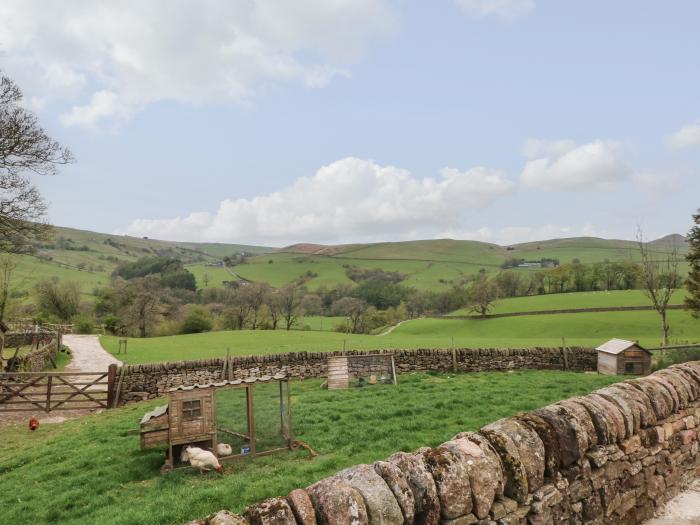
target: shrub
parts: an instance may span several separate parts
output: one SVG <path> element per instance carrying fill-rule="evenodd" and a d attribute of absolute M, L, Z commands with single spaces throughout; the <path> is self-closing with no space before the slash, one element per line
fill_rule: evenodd
<path fill-rule="evenodd" d="M 684 348 L 679 349 L 666 350 L 663 355 L 659 355 L 657 361 L 653 364 L 652 369 L 654 371 L 662 369 L 674 364 L 700 360 L 700 348 Z"/>
<path fill-rule="evenodd" d="M 93 332 L 94 326 L 92 320 L 82 315 L 75 318 L 73 325 L 73 330 L 80 334 L 89 334 Z"/>
<path fill-rule="evenodd" d="M 212 330 L 212 322 L 204 310 L 198 308 L 190 311 L 185 318 L 181 327 L 180 332 L 181 334 L 200 333 Z"/>

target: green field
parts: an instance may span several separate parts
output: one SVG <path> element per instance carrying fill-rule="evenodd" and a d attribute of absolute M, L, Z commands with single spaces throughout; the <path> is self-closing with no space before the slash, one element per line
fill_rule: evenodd
<path fill-rule="evenodd" d="M 497 300 L 489 313 L 493 314 L 550 310 L 581 308 L 618 307 L 623 306 L 650 306 L 651 302 L 644 294 L 642 290 L 616 290 L 612 291 L 581 292 L 557 294 L 549 294 L 523 297 L 505 298 Z M 677 290 L 672 297 L 670 304 L 682 304 L 685 296 L 685 290 Z M 475 315 L 467 309 L 461 309 L 448 314 L 452 316 Z"/>
<path fill-rule="evenodd" d="M 321 380 L 292 381 L 294 434 L 314 447 L 321 454 L 312 460 L 302 451 L 227 464 L 223 476 L 213 473 L 203 475 L 187 470 L 161 475 L 158 470 L 163 461 L 163 450 L 141 452 L 137 430 L 140 417 L 162 401 L 141 403 L 59 424 L 44 424 L 30 434 L 23 425 L 2 428 L 3 445 L 0 449 L 0 505 L 3 523 L 22 524 L 59 523 L 66 525 L 100 524 L 111 525 L 141 524 L 146 525 L 181 524 L 226 507 L 240 513 L 246 505 L 273 496 L 285 495 L 292 489 L 306 486 L 351 465 L 383 459 L 398 450 L 411 451 L 421 446 L 435 446 L 466 430 L 475 430 L 492 421 L 525 410 L 530 410 L 563 398 L 583 394 L 616 381 L 612 376 L 544 371 L 523 371 L 462 374 L 454 376 L 417 373 L 401 375 L 398 387 L 385 385 L 344 391 L 329 391 L 319 388 Z"/>
<path fill-rule="evenodd" d="M 543 258 L 559 259 L 562 264 L 572 262 L 575 258 L 585 263 L 593 262 L 639 260 L 638 248 L 636 242 L 590 238 L 574 238 L 553 240 L 515 245 L 508 248 L 483 242 L 442 239 L 328 247 L 303 245 L 295 246 L 277 252 L 251 258 L 246 264 L 236 266 L 235 271 L 244 278 L 253 281 L 264 281 L 276 287 L 301 279 L 311 291 L 323 286 L 331 288 L 340 284 L 353 284 L 346 274 L 347 267 L 374 268 L 405 273 L 408 278 L 401 284 L 421 290 L 445 289 L 459 283 L 465 277 L 474 274 L 483 269 L 489 272 L 498 272 L 502 263 L 509 258 L 522 258 L 528 260 L 539 260 Z M 652 243 L 651 251 L 661 256 L 668 245 L 664 240 Z M 681 243 L 678 250 L 681 255 L 687 250 L 686 245 Z M 681 261 L 681 272 L 685 271 L 686 263 Z M 517 269 L 513 271 L 528 273 L 528 269 Z"/>
<path fill-rule="evenodd" d="M 231 274 L 229 270 L 223 267 L 219 266 L 214 267 L 203 264 L 186 265 L 186 267 L 195 277 L 198 289 L 215 288 L 220 288 L 224 286 L 224 281 L 234 281 L 236 278 Z M 207 275 L 209 279 L 208 285 L 205 285 L 205 275 Z"/>
<path fill-rule="evenodd" d="M 562 337 L 566 338 L 567 345 L 594 347 L 613 337 L 637 340 L 648 347 L 658 346 L 660 340 L 658 314 L 651 311 L 636 312 L 617 312 L 561 314 L 499 318 L 483 320 L 419 319 L 406 322 L 386 336 L 345 334 L 333 332 L 292 330 L 263 331 L 257 330 L 227 331 L 140 339 L 134 338 L 129 341 L 129 355 L 120 357 L 133 364 L 153 362 L 184 360 L 225 356 L 227 347 L 233 355 L 254 355 L 300 351 L 326 351 L 360 349 L 406 348 L 449 348 L 453 341 L 457 348 L 531 348 L 539 346 L 560 346 Z M 669 312 L 672 342 L 700 342 L 700 322 L 685 311 L 674 310 Z M 118 348 L 118 338 L 104 335 L 101 340 L 104 347 L 113 354 Z"/>

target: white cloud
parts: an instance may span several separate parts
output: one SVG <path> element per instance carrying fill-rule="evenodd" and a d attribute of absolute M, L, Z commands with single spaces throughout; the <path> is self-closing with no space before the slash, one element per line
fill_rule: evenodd
<path fill-rule="evenodd" d="M 492 16 L 508 20 L 514 20 L 525 16 L 533 10 L 535 5 L 533 0 L 454 0 L 469 17 L 479 19 Z"/>
<path fill-rule="evenodd" d="M 668 146 L 673 149 L 681 149 L 700 146 L 700 120 L 698 122 L 684 126 L 679 130 L 668 137 L 666 141 Z"/>
<path fill-rule="evenodd" d="M 371 39 L 392 33 L 395 27 L 395 15 L 387 0 L 337 0 L 322 2 L 311 0 L 249 0 L 245 1 L 205 0 L 194 2 L 187 0 L 129 0 L 121 2 L 96 2 L 92 0 L 67 0 L 59 2 L 36 0 L 4 0 L 0 5 L 0 48 L 4 66 L 38 101 L 45 96 L 67 100 L 75 106 L 62 118 L 66 125 L 92 126 L 106 118 L 126 118 L 153 101 L 170 100 L 197 104 L 246 101 L 255 89 L 269 82 L 292 82 L 315 88 L 324 86 L 336 75 L 347 75 L 346 68 L 361 56 Z"/>
<path fill-rule="evenodd" d="M 463 172 L 450 168 L 442 169 L 439 177 L 418 179 L 405 170 L 392 166 L 381 166 L 371 161 L 349 157 L 320 168 L 313 176 L 299 178 L 292 185 L 277 192 L 248 199 L 223 200 L 215 213 L 193 213 L 187 216 L 161 220 L 143 219 L 135 220 L 121 233 L 177 240 L 226 241 L 279 244 L 302 242 L 327 242 L 341 239 L 345 242 L 391 238 L 414 238 L 418 236 L 434 236 L 435 232 L 457 227 L 465 211 L 486 206 L 495 199 L 512 191 L 514 185 L 499 171 L 482 167 L 475 167 Z"/>
<path fill-rule="evenodd" d="M 616 142 L 599 140 L 580 145 L 568 140 L 546 141 L 530 138 L 523 146 L 523 151 L 528 160 L 521 175 L 521 181 L 527 186 L 548 190 L 583 190 L 610 191 L 616 188 L 617 183 L 627 178 L 629 169 L 621 158 L 620 146 Z"/>

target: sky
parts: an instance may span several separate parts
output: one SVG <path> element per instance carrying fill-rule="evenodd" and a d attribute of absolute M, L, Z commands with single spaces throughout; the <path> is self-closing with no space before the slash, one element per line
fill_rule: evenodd
<path fill-rule="evenodd" d="M 689 231 L 692 213 L 700 207 L 700 31 L 700 3 L 694 1 L 504 0 L 206 0 L 97 1 L 89 0 L 3 0 L 0 4 L 0 68 L 20 85 L 31 108 L 51 135 L 72 150 L 77 160 L 55 176 L 34 180 L 50 204 L 49 219 L 55 225 L 172 240 L 245 243 L 279 247 L 296 242 L 343 243 L 438 238 L 471 239 L 506 244 L 558 237 L 589 236 L 632 239 L 640 225 L 648 238 Z"/>

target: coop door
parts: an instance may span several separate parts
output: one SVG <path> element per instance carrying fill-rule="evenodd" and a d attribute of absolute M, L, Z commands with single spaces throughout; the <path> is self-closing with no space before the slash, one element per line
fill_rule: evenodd
<path fill-rule="evenodd" d="M 273 381 L 268 383 L 259 383 L 255 385 L 254 396 L 256 439 L 256 452 L 262 452 L 287 447 L 290 428 L 288 398 L 288 382 L 277 382 Z"/>
<path fill-rule="evenodd" d="M 252 450 L 251 432 L 255 430 L 249 428 L 247 415 L 248 411 L 248 399 L 247 395 L 248 389 L 244 388 L 235 388 L 218 390 L 216 395 L 217 437 L 218 444 L 227 444 L 231 446 L 232 455 L 249 454 Z"/>

